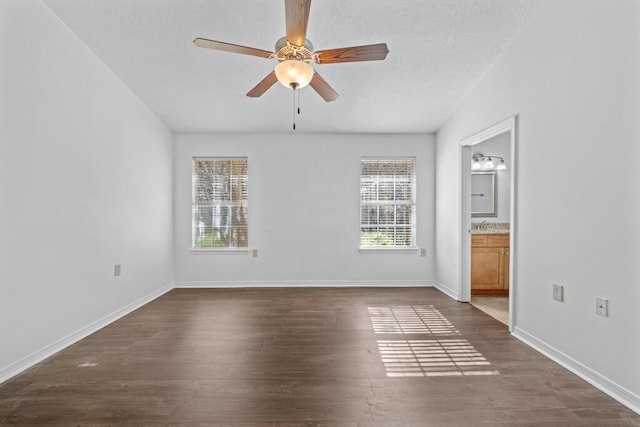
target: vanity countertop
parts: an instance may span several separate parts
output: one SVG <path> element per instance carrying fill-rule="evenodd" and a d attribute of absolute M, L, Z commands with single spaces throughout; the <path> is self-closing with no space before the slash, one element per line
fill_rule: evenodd
<path fill-rule="evenodd" d="M 471 223 L 471 234 L 510 234 L 510 223 Z"/>

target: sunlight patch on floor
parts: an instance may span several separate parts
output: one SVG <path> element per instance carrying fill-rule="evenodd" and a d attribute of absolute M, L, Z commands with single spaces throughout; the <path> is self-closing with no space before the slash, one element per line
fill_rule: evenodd
<path fill-rule="evenodd" d="M 439 340 L 377 340 L 378 348 L 388 377 L 420 377 L 443 376 L 499 375 L 497 371 L 490 370 L 490 362 L 465 339 L 441 339 Z"/>
<path fill-rule="evenodd" d="M 447 335 L 458 335 L 460 334 L 452 324 L 436 309 L 432 306 L 383 306 L 368 308 L 375 334 L 422 334 Z"/>
<path fill-rule="evenodd" d="M 419 306 L 408 305 L 404 306 L 372 306 L 368 308 L 375 335 L 389 335 L 389 339 L 377 340 L 379 353 L 388 377 L 419 377 L 499 375 L 498 371 L 491 370 L 491 363 L 465 339 L 460 337 L 461 333 L 457 329 L 441 312 L 431 305 Z M 396 339 L 397 335 L 412 335 L 407 339 Z"/>

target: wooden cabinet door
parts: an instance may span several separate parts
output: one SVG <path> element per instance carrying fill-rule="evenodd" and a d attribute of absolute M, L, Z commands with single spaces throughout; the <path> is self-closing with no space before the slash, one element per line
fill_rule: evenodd
<path fill-rule="evenodd" d="M 504 248 L 473 248 L 471 256 L 471 284 L 472 290 L 503 289 L 504 283 Z"/>

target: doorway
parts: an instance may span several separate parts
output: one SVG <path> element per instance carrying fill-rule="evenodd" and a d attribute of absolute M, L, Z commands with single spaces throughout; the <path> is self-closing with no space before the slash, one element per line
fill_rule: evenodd
<path fill-rule="evenodd" d="M 461 141 L 461 221 L 460 264 L 461 268 L 460 301 L 469 302 L 508 325 L 510 332 L 514 324 L 516 284 L 514 280 L 515 264 L 511 248 L 515 248 L 516 234 L 515 198 L 516 194 L 516 117 L 514 116 L 477 133 Z M 486 181 L 485 175 L 490 170 L 496 185 L 479 190 L 472 177 L 484 172 L 482 179 Z M 474 198 L 478 199 L 483 203 L 474 203 Z M 473 293 L 472 290 L 472 267 L 473 269 Z M 496 207 L 492 211 L 487 206 Z"/>

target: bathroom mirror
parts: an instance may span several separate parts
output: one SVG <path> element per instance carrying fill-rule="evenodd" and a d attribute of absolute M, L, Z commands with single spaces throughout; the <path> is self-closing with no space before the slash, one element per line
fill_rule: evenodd
<path fill-rule="evenodd" d="M 497 171 L 478 171 L 476 172 L 471 172 L 471 217 L 497 217 Z"/>

